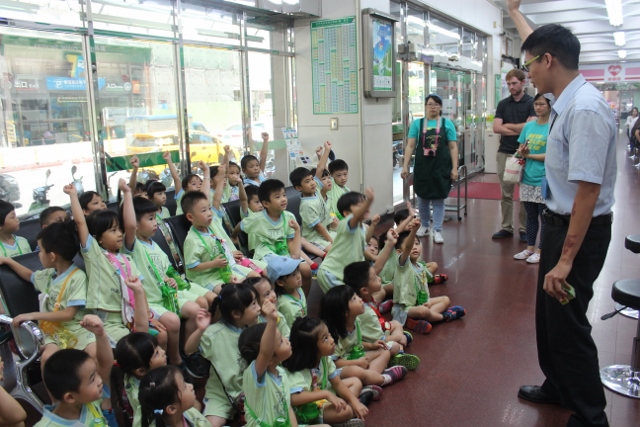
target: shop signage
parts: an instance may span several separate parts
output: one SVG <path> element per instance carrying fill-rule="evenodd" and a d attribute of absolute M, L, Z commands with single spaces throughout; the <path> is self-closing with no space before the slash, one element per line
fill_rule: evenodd
<path fill-rule="evenodd" d="M 38 79 L 30 78 L 22 78 L 20 79 L 16 79 L 13 83 L 14 88 L 18 91 L 39 91 L 40 87 Z"/>

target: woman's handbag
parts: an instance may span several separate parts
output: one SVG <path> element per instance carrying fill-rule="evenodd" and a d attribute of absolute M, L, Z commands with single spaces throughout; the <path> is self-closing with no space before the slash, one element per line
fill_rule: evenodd
<path fill-rule="evenodd" d="M 503 177 L 503 182 L 512 183 L 516 183 L 520 182 L 521 178 L 522 170 L 524 163 L 525 159 L 517 157 L 515 155 L 506 159 L 505 169 Z"/>

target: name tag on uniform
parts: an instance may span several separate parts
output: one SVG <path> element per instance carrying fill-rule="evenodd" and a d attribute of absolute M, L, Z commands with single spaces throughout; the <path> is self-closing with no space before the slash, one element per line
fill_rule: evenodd
<path fill-rule="evenodd" d="M 541 194 L 543 199 L 548 200 L 551 194 L 548 182 L 546 176 L 542 176 L 541 187 Z"/>

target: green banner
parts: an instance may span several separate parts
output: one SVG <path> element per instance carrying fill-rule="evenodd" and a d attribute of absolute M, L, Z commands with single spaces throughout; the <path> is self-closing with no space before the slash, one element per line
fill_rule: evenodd
<path fill-rule="evenodd" d="M 126 171 L 131 169 L 131 165 L 130 160 L 134 155 L 125 155 L 127 156 L 107 157 L 106 162 L 107 172 Z M 140 168 L 151 167 L 161 165 L 166 165 L 166 161 L 162 156 L 164 152 L 153 152 L 147 153 L 136 154 L 140 162 Z M 179 152 L 177 150 L 173 151 L 170 151 L 172 161 L 176 163 L 180 162 Z"/>

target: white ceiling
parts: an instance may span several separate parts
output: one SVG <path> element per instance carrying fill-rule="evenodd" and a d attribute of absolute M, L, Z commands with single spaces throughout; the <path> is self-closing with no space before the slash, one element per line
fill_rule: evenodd
<path fill-rule="evenodd" d="M 614 62 L 621 61 L 617 53 L 621 48 L 627 51 L 626 61 L 640 61 L 640 0 L 622 0 L 622 6 L 624 19 L 623 26 L 613 27 L 609 23 L 604 0 L 522 0 L 521 11 L 534 27 L 552 23 L 558 23 L 571 29 L 581 42 L 581 50 L 580 63 Z M 514 25 L 508 15 L 504 0 L 496 0 L 496 3 L 504 8 L 504 28 L 517 33 Z M 626 46 L 620 47 L 614 45 L 613 31 L 625 31 Z"/>

